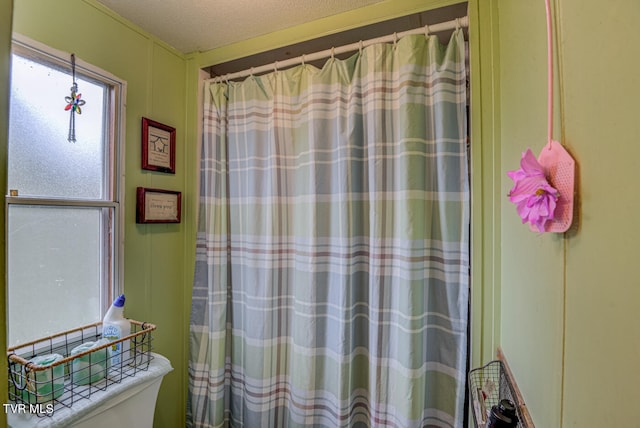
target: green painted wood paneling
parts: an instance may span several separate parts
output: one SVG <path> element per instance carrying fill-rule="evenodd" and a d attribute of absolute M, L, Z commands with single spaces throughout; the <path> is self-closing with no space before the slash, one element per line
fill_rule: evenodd
<path fill-rule="evenodd" d="M 527 225 L 522 225 L 514 204 L 510 203 L 506 196 L 513 183 L 506 175 L 506 171 L 518 169 L 522 153 L 529 147 L 537 155 L 547 143 L 547 48 L 545 10 L 544 2 L 511 2 L 499 1 L 500 62 L 499 73 L 500 85 L 501 185 L 501 302 L 500 309 L 501 331 L 500 343 L 517 380 L 535 424 L 541 427 L 560 427 L 562 383 L 564 303 L 564 241 L 560 235 L 533 233 Z"/>
<path fill-rule="evenodd" d="M 636 195 L 640 165 L 640 127 L 638 101 L 640 97 L 640 50 L 637 26 L 640 19 L 640 2 L 633 0 L 620 0 L 613 2 L 558 0 L 561 50 L 564 140 L 579 164 L 580 218 L 579 229 L 567 242 L 566 269 L 566 322 L 563 407 L 563 427 L 640 426 L 634 402 L 639 397 L 640 371 L 637 366 L 640 355 L 640 313 L 637 308 L 640 297 L 640 276 L 637 259 L 640 234 L 637 218 L 640 200 Z M 594 401 L 593 390 L 597 391 L 598 399 Z"/>

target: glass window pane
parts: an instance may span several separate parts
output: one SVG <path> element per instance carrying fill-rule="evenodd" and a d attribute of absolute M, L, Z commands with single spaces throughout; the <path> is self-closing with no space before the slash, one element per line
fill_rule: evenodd
<path fill-rule="evenodd" d="M 104 116 L 107 87 L 77 77 L 78 91 L 86 103 L 75 117 L 76 143 L 67 141 L 71 113 L 64 110 L 66 104 L 65 97 L 69 96 L 73 78 L 69 72 L 63 72 L 14 54 L 12 58 L 10 109 L 8 181 L 10 189 L 18 189 L 20 196 L 45 196 L 81 199 L 102 199 L 106 197 L 105 174 L 106 161 Z"/>
<path fill-rule="evenodd" d="M 23 205 L 9 205 L 8 210 L 8 279 L 9 285 L 7 310 L 10 329 L 7 343 L 11 346 L 101 320 L 100 288 L 105 278 L 105 244 L 102 237 L 105 226 L 112 214 L 111 208 L 50 207 Z"/>

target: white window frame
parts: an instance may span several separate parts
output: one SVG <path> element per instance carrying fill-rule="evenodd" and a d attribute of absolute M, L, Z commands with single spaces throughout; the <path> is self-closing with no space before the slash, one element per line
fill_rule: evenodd
<path fill-rule="evenodd" d="M 112 87 L 109 92 L 112 121 L 107 125 L 105 131 L 109 140 L 109 159 L 111 166 L 110 176 L 111 181 L 108 185 L 107 198 L 102 200 L 12 196 L 7 188 L 7 195 L 5 199 L 5 232 L 8 237 L 8 218 L 10 205 L 52 206 L 65 207 L 94 207 L 113 208 L 113 228 L 102 233 L 106 243 L 113 241 L 112 268 L 108 265 L 111 278 L 101 291 L 100 302 L 102 317 L 106 312 L 114 297 L 124 292 L 124 221 L 125 217 L 124 202 L 125 176 L 124 169 L 126 101 L 127 82 L 109 73 L 76 57 L 75 62 L 77 74 L 90 77 Z M 12 34 L 12 52 L 17 52 L 21 55 L 46 65 L 71 70 L 70 60 L 71 54 L 55 49 L 17 33 Z M 6 251 L 5 262 L 8 267 L 9 251 Z M 6 277 L 7 293 L 10 286 Z M 111 231 L 113 236 L 108 236 Z M 8 238 L 5 245 L 8 246 Z"/>

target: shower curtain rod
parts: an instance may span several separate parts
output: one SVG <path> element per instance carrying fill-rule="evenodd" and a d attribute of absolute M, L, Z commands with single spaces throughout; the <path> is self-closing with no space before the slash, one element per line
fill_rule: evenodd
<path fill-rule="evenodd" d="M 214 77 L 205 81 L 209 82 L 218 83 L 271 71 L 275 71 L 296 65 L 321 59 L 361 49 L 372 44 L 393 42 L 404 36 L 419 34 L 429 35 L 431 33 L 435 33 L 469 26 L 469 22 L 468 15 L 457 19 L 431 25 L 427 25 L 415 29 L 354 43 L 339 47 L 335 47 L 309 54 L 305 54 L 298 57 L 291 58 L 280 62 L 276 61 L 272 63 L 236 72 Z"/>

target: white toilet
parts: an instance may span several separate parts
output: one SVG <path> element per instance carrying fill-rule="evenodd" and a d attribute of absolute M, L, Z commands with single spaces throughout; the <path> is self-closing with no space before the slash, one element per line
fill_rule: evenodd
<path fill-rule="evenodd" d="M 40 417 L 27 413 L 7 413 L 9 427 L 17 428 L 62 427 L 85 428 L 102 428 L 125 427 L 148 428 L 152 427 L 157 396 L 163 377 L 173 369 L 168 359 L 158 354 L 153 353 L 153 359 L 146 371 L 140 371 L 133 377 L 123 379 L 121 383 L 111 385 L 104 391 L 93 393 L 90 398 L 76 401 L 72 407 L 56 409 L 54 414 L 50 417 Z"/>

